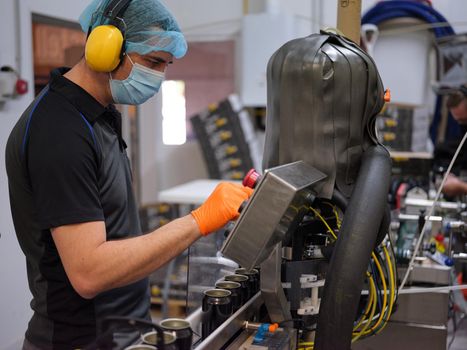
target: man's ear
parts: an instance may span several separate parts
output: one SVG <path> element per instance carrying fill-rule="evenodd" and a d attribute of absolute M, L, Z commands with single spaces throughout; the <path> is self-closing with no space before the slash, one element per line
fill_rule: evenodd
<path fill-rule="evenodd" d="M 123 53 L 121 58 L 120 61 L 117 66 L 110 74 L 115 75 L 124 65 L 126 60 L 127 62 L 128 58 L 126 53 Z"/>

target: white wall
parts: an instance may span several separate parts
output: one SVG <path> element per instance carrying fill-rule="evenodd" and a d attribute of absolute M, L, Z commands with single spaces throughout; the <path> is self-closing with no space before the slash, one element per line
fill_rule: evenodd
<path fill-rule="evenodd" d="M 0 325 L 0 349 L 16 350 L 20 348 L 29 319 L 32 313 L 29 304 L 31 297 L 27 284 L 25 260 L 17 241 L 10 213 L 4 155 L 4 151 L 8 136 L 16 121 L 33 98 L 33 93 L 30 89 L 28 94 L 6 104 L 0 111 L 0 120 L 1 124 L 0 133 L 0 234 Z M 0 18 L 0 45 L 0 66 L 9 65 L 21 70 L 21 74 L 29 82 L 30 88 L 33 89 L 31 19 L 31 12 L 54 16 L 64 19 L 76 19 L 76 14 L 81 12 L 85 5 L 86 1 L 77 1 L 43 0 L 39 1 L 29 0 L 18 0 L 20 17 L 20 33 L 16 29 L 15 0 L 2 0 Z M 22 55 L 16 60 L 17 43 L 21 44 Z"/>
<path fill-rule="evenodd" d="M 1 327 L 0 328 L 0 348 L 11 349 L 19 349 L 30 313 L 29 304 L 30 296 L 27 284 L 25 269 L 25 260 L 18 245 L 10 214 L 8 195 L 8 187 L 6 177 L 4 151 L 8 135 L 19 115 L 28 103 L 30 97 L 24 97 L 8 103 L 0 110 L 0 121 L 2 125 L 0 129 L 0 249 L 0 277 L 1 281 L 0 294 Z M 2 49 L 0 55 L 0 66 L 8 65 L 18 68 L 15 55 L 16 45 L 16 35 L 1 35 L 0 42 Z M 13 0 L 3 0 L 0 24 L 0 32 L 15 34 L 15 5 Z"/>

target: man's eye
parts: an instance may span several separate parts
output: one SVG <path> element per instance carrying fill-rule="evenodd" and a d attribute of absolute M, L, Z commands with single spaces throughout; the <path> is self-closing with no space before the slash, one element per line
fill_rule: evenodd
<path fill-rule="evenodd" d="M 153 65 L 160 65 L 164 63 L 160 60 L 150 60 L 152 59 L 149 60 L 147 61 Z"/>

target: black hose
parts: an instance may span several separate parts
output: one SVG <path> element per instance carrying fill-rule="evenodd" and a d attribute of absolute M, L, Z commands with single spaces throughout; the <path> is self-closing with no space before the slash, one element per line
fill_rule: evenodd
<path fill-rule="evenodd" d="M 362 162 L 357 180 L 345 214 L 343 222 L 329 266 L 319 313 L 315 346 L 315 350 L 345 350 L 350 349 L 354 321 L 357 313 L 365 274 L 387 204 L 387 196 L 389 188 L 391 172 L 391 161 L 388 153 L 380 144 L 367 149 L 362 156 Z"/>
<path fill-rule="evenodd" d="M 391 215 L 390 208 L 389 204 L 386 204 L 382 221 L 381 222 L 377 237 L 376 239 L 375 248 L 381 244 L 389 230 L 389 226 L 391 221 Z"/>
<path fill-rule="evenodd" d="M 331 200 L 335 204 L 343 211 L 344 213 L 348 205 L 348 200 L 336 187 L 333 192 Z"/>
<path fill-rule="evenodd" d="M 387 203 L 384 215 L 378 233 L 375 245 L 375 248 L 380 245 L 384 238 L 388 232 L 391 218 L 390 207 Z M 348 200 L 339 190 L 335 188 L 332 195 L 332 202 L 340 208 L 344 214 L 348 205 Z"/>

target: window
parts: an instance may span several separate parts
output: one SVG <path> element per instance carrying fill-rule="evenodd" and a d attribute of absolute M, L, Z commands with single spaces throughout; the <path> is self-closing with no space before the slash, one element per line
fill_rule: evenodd
<path fill-rule="evenodd" d="M 184 81 L 169 80 L 162 83 L 162 106 L 163 128 L 163 143 L 166 145 L 183 145 L 186 141 L 186 115 L 185 92 L 185 85 Z"/>

